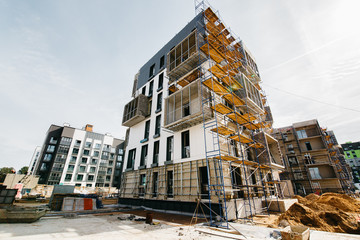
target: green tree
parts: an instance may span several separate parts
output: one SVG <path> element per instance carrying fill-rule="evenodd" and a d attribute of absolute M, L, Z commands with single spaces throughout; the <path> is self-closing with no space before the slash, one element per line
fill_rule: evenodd
<path fill-rule="evenodd" d="M 5 178 L 8 173 L 16 173 L 15 169 L 12 167 L 4 167 L 0 169 L 0 182 L 4 182 Z"/>
<path fill-rule="evenodd" d="M 28 170 L 28 166 L 25 166 L 21 168 L 18 172 L 20 174 L 27 174 Z"/>

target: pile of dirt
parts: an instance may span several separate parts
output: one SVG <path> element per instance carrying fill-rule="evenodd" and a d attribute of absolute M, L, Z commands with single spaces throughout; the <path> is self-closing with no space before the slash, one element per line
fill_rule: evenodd
<path fill-rule="evenodd" d="M 313 194 L 308 195 L 304 198 L 300 196 L 294 196 L 298 199 L 298 203 L 293 204 L 287 211 L 278 218 L 278 224 L 282 221 L 286 220 L 291 225 L 297 225 L 301 224 L 316 230 L 344 233 L 349 233 L 360 234 L 360 225 L 357 220 L 360 212 L 360 202 L 344 194 L 326 193 L 320 196 Z"/>

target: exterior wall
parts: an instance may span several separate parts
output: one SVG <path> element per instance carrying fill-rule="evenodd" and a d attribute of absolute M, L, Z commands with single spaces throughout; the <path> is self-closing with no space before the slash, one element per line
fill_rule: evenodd
<path fill-rule="evenodd" d="M 37 176 L 28 175 L 20 174 L 7 174 L 3 184 L 4 185 L 9 189 L 13 189 L 14 188 L 16 184 L 21 183 L 23 184 L 23 188 L 30 189 L 34 188 L 37 184 L 39 179 Z"/>
<path fill-rule="evenodd" d="M 32 158 L 29 165 L 28 172 L 27 174 L 31 175 L 35 175 L 37 173 L 35 172 L 38 167 L 40 162 L 40 161 L 39 157 L 40 159 L 41 150 L 42 150 L 40 146 L 37 146 L 34 151 Z"/>

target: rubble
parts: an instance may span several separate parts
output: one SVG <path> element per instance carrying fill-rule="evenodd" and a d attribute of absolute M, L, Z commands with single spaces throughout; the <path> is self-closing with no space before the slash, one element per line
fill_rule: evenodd
<path fill-rule="evenodd" d="M 318 197 L 316 194 L 311 194 L 305 197 L 297 196 L 298 202 L 293 205 L 283 214 L 278 219 L 278 224 L 282 223 L 283 225 L 285 219 L 290 225 L 297 225 L 301 224 L 309 227 L 315 230 L 318 230 L 331 232 L 360 234 L 360 225 L 357 219 L 360 212 L 360 202 L 344 194 L 330 193 L 326 193 Z"/>

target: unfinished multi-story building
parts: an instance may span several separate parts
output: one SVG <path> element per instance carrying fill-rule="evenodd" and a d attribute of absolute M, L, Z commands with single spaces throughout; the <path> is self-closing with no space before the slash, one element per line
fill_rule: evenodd
<path fill-rule="evenodd" d="M 333 131 L 329 131 L 321 128 L 317 120 L 310 120 L 292 124 L 291 126 L 275 129 L 272 135 L 279 141 L 285 161 L 286 170 L 280 174 L 282 180 L 291 180 L 294 188 L 295 194 L 302 195 L 306 195 L 312 193 L 316 193 L 320 194 L 324 192 L 346 192 L 353 187 L 348 166 L 340 149 Z"/>
<path fill-rule="evenodd" d="M 120 193 L 120 203 L 124 204 L 145 206 L 153 208 L 187 212 L 193 212 L 199 203 L 206 205 L 215 212 L 224 220 L 245 217 L 261 212 L 266 209 L 281 195 L 279 177 L 279 170 L 284 169 L 282 157 L 277 140 L 269 134 L 272 124 L 272 116 L 264 94 L 260 86 L 261 79 L 254 57 L 239 38 L 231 32 L 217 13 L 201 1 L 196 4 L 197 15 L 172 39 L 151 58 L 136 74 L 131 101 L 125 105 L 123 116 L 123 126 L 129 127 L 125 157 L 125 166 Z"/>
<path fill-rule="evenodd" d="M 59 184 L 64 185 L 71 185 L 89 187 L 119 187 L 120 183 L 121 172 L 123 161 L 123 154 L 124 140 L 117 139 L 110 135 L 93 132 L 93 126 L 88 124 L 82 129 L 74 128 L 67 124 L 63 126 L 51 125 L 46 135 L 44 143 L 42 147 L 32 174 L 39 176 L 39 184 L 55 185 Z"/>

